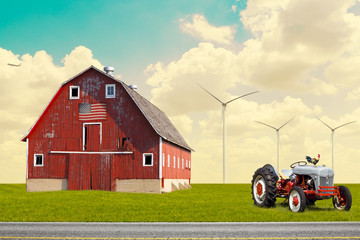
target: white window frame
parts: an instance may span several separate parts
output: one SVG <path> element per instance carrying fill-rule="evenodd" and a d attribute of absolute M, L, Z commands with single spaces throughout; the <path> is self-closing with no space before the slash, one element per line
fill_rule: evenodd
<path fill-rule="evenodd" d="M 149 167 L 153 166 L 154 159 L 153 158 L 153 153 L 143 153 L 143 166 L 145 167 Z M 151 156 L 151 165 L 146 165 L 145 162 L 146 156 Z"/>
<path fill-rule="evenodd" d="M 178 156 L 178 170 L 180 167 L 180 158 Z"/>
<path fill-rule="evenodd" d="M 184 159 L 182 157 L 182 169 L 184 169 Z"/>
<path fill-rule="evenodd" d="M 105 92 L 106 98 L 115 98 L 116 94 L 116 85 L 114 84 L 106 84 L 105 88 Z M 109 95 L 108 92 L 108 87 L 113 87 L 114 91 L 114 94 L 113 95 Z"/>
<path fill-rule="evenodd" d="M 40 167 L 44 166 L 44 155 L 42 154 L 34 154 L 34 166 L 36 167 Z M 37 156 L 41 156 L 42 158 L 42 164 L 41 165 L 37 164 L 36 165 L 36 160 Z"/>
<path fill-rule="evenodd" d="M 174 162 L 174 166 L 172 167 L 176 168 L 176 157 L 174 156 L 173 158 Z"/>
<path fill-rule="evenodd" d="M 162 164 L 164 168 L 165 166 L 165 153 L 163 153 L 162 156 L 163 160 L 163 164 Z"/>
<path fill-rule="evenodd" d="M 69 99 L 80 99 L 80 87 L 78 86 L 70 86 L 69 89 L 70 93 L 69 91 Z M 72 96 L 72 89 L 74 89 L 77 88 L 78 90 L 78 96 L 76 97 Z"/>
<path fill-rule="evenodd" d="M 189 159 L 189 169 L 191 169 L 191 161 Z"/>
<path fill-rule="evenodd" d="M 95 122 L 93 123 L 83 123 L 83 140 L 82 144 L 83 148 L 83 151 L 85 151 L 85 126 L 88 125 L 100 125 L 100 150 L 102 146 L 102 123 L 100 122 Z"/>
<path fill-rule="evenodd" d="M 170 155 L 168 155 L 168 167 L 170 167 Z"/>
<path fill-rule="evenodd" d="M 188 160 L 186 160 L 186 170 L 188 167 Z"/>

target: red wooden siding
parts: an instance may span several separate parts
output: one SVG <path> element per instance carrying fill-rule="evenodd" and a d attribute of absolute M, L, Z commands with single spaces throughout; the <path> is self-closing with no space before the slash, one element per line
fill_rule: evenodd
<path fill-rule="evenodd" d="M 190 179 L 191 177 L 191 170 L 189 167 L 189 161 L 191 161 L 191 152 L 180 147 L 167 141 L 163 140 L 162 147 L 162 152 L 165 156 L 165 165 L 164 167 L 162 163 L 162 177 L 165 179 Z M 169 157 L 170 155 L 170 167 L 168 167 L 168 163 Z M 188 163 L 188 167 L 186 167 L 186 160 Z M 175 158 L 175 169 L 174 166 L 174 156 Z"/>

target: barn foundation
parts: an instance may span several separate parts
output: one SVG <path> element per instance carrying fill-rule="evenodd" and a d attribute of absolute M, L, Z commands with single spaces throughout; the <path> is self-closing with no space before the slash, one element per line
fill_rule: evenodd
<path fill-rule="evenodd" d="M 26 188 L 27 192 L 31 192 L 48 191 L 57 191 L 68 190 L 68 180 L 66 179 L 27 179 L 26 184 Z"/>
<path fill-rule="evenodd" d="M 161 183 L 160 179 L 127 179 L 121 180 L 117 179 L 116 182 L 116 187 L 115 191 L 120 192 L 127 192 L 146 193 L 161 193 Z"/>

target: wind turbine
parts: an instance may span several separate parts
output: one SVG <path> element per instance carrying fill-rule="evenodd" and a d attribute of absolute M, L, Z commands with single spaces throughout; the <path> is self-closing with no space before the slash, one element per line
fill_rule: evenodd
<path fill-rule="evenodd" d="M 227 105 L 232 102 L 236 100 L 252 94 L 259 92 L 260 91 L 254 91 L 232 99 L 226 102 L 223 102 L 199 84 L 198 84 L 201 88 L 214 98 L 219 102 L 222 104 L 222 113 L 223 131 L 223 183 L 226 183 L 226 116 L 225 118 L 226 109 Z"/>
<path fill-rule="evenodd" d="M 278 128 L 275 127 L 265 123 L 258 121 L 254 121 L 260 124 L 262 124 L 271 128 L 275 130 L 277 135 L 277 160 L 276 171 L 279 172 L 279 132 L 281 128 L 282 128 L 286 125 L 292 120 L 296 117 L 293 117 L 281 126 Z"/>
<path fill-rule="evenodd" d="M 317 119 L 330 129 L 332 133 L 331 132 L 331 137 L 332 153 L 332 168 L 335 172 L 334 167 L 334 134 L 335 130 L 336 130 L 342 127 L 350 124 L 355 122 L 357 121 L 352 121 L 338 126 L 334 128 L 331 127 L 316 116 L 315 116 Z"/>

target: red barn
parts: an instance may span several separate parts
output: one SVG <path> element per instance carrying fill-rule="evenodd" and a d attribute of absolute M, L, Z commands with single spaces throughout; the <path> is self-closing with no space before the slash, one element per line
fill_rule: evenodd
<path fill-rule="evenodd" d="M 107 74 L 92 66 L 62 84 L 42 114 L 30 130 L 22 139 L 27 145 L 27 191 L 84 190 L 102 190 L 126 192 L 148 192 L 161 193 L 190 187 L 191 171 L 191 149 L 165 114 L 159 109 L 131 88 L 111 75 L 111 71 Z"/>

